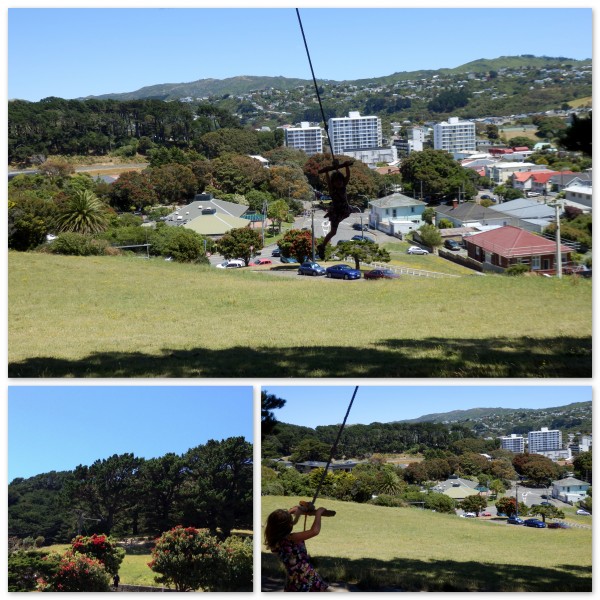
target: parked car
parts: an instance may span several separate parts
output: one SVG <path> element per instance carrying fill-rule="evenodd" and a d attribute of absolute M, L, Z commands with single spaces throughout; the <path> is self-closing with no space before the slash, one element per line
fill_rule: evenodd
<path fill-rule="evenodd" d="M 552 529 L 566 529 L 569 527 L 563 523 L 557 522 L 550 522 L 548 523 L 547 524 L 547 528 Z"/>
<path fill-rule="evenodd" d="M 365 279 L 393 279 L 401 277 L 391 269 L 375 269 L 365 273 L 364 276 Z"/>
<path fill-rule="evenodd" d="M 541 195 L 541 193 L 539 192 L 529 191 L 526 193 L 527 197 L 537 197 Z"/>
<path fill-rule="evenodd" d="M 512 515 L 514 516 L 509 517 L 506 522 L 509 524 L 522 525 L 524 522 L 524 520 L 519 517 Z"/>
<path fill-rule="evenodd" d="M 427 250 L 417 246 L 412 246 L 407 249 L 407 254 L 412 254 L 427 255 L 430 253 Z"/>
<path fill-rule="evenodd" d="M 352 225 L 353 229 L 360 231 L 366 231 L 368 230 L 368 226 L 365 224 L 357 223 L 355 223 Z"/>
<path fill-rule="evenodd" d="M 331 278 L 341 278 L 346 280 L 355 279 L 361 279 L 361 272 L 345 264 L 340 264 L 326 268 L 326 277 Z"/>
<path fill-rule="evenodd" d="M 587 278 L 592 278 L 592 269 L 582 264 L 578 264 L 580 265 L 566 266 L 563 267 L 563 274 L 578 275 Z"/>
<path fill-rule="evenodd" d="M 363 235 L 356 235 L 351 238 L 352 241 L 368 241 L 372 242 L 376 241 L 370 236 L 362 234 Z"/>
<path fill-rule="evenodd" d="M 464 512 L 464 517 L 467 518 L 475 518 L 476 516 L 476 514 L 472 512 L 466 512 L 465 514 Z"/>
<path fill-rule="evenodd" d="M 540 506 L 552 506 L 552 504 L 550 502 L 546 501 L 542 501 L 540 504 Z"/>
<path fill-rule="evenodd" d="M 490 517 L 493 515 L 489 512 L 483 512 L 481 515 L 481 516 L 486 517 Z"/>
<path fill-rule="evenodd" d="M 257 266 L 264 265 L 268 265 L 272 264 L 272 260 L 265 258 L 259 258 L 254 260 L 251 264 Z"/>
<path fill-rule="evenodd" d="M 524 521 L 524 525 L 528 527 L 542 528 L 546 528 L 546 523 L 538 519 L 532 518 L 531 519 L 527 519 Z"/>
<path fill-rule="evenodd" d="M 326 269 L 320 265 L 316 262 L 303 262 L 298 269 L 298 275 L 305 275 L 318 276 L 325 275 Z"/>
<path fill-rule="evenodd" d="M 487 199 L 492 200 L 492 197 L 490 195 L 486 194 L 483 194 L 479 197 L 482 199 Z"/>
<path fill-rule="evenodd" d="M 280 257 L 281 253 L 280 248 L 279 249 L 278 247 L 274 249 L 271 254 L 272 257 Z"/>
<path fill-rule="evenodd" d="M 453 251 L 460 251 L 461 247 L 459 243 L 454 240 L 450 239 L 446 240 L 445 239 L 444 246 L 445 248 L 450 250 Z"/>
<path fill-rule="evenodd" d="M 298 263 L 298 261 L 294 258 L 281 256 L 280 259 L 281 263 L 287 264 L 291 264 Z"/>
<path fill-rule="evenodd" d="M 233 260 L 227 260 L 222 263 L 216 265 L 217 268 L 240 268 L 245 267 L 245 262 L 241 260 L 235 259 L 231 259 Z"/>
<path fill-rule="evenodd" d="M 592 514 L 586 510 L 582 509 L 578 509 L 576 512 L 577 515 L 586 515 L 588 516 Z"/>

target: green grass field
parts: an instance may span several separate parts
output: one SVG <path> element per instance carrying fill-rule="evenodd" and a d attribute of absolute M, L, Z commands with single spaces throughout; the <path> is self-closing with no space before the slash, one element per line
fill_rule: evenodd
<path fill-rule="evenodd" d="M 480 519 L 462 519 L 454 515 L 435 513 L 414 508 L 389 508 L 319 499 L 318 504 L 337 511 L 335 518 L 323 518 L 321 534 L 307 542 L 307 548 L 317 568 L 326 580 L 352 584 L 365 591 L 391 588 L 409 591 L 569 591 L 592 592 L 592 530 L 579 528 L 563 529 L 538 529 L 508 525 L 503 522 Z M 262 576 L 283 580 L 284 572 L 275 555 L 266 550 L 262 545 Z M 262 500 L 262 525 L 270 512 L 277 508 L 287 508 L 298 502 L 299 498 L 264 496 Z M 302 519 L 295 527 L 302 529 Z"/>
<path fill-rule="evenodd" d="M 9 252 L 9 377 L 516 377 L 591 377 L 592 282 L 584 279 L 488 276 L 430 279 L 406 276 L 392 281 L 324 281 L 313 278 L 280 276 L 247 270 L 231 271 L 131 257 L 75 257 Z"/>

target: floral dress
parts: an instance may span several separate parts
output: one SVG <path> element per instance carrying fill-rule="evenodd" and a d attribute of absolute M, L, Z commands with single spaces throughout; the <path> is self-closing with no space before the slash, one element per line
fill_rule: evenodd
<path fill-rule="evenodd" d="M 304 542 L 294 542 L 288 538 L 284 538 L 279 544 L 278 550 L 278 554 L 284 565 L 287 573 L 287 579 L 284 592 L 319 592 L 324 591 L 328 588 L 328 584 L 323 580 L 311 564 Z"/>

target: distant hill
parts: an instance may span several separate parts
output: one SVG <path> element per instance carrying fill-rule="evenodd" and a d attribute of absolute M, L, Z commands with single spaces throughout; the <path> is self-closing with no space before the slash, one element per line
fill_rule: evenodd
<path fill-rule="evenodd" d="M 419 423 L 465 424 L 477 431 L 481 435 L 506 435 L 510 433 L 524 433 L 544 427 L 559 429 L 565 433 L 580 431 L 588 433 L 592 431 L 592 401 L 540 409 L 477 408 L 466 410 L 458 410 L 441 413 L 429 414 L 410 420 L 400 422 Z"/>
<path fill-rule="evenodd" d="M 304 85 L 312 85 L 312 80 L 281 77 L 253 76 L 238 76 L 224 79 L 203 79 L 186 83 L 166 83 L 147 86 L 135 91 L 123 93 L 109 93 L 98 96 L 89 96 L 85 98 L 125 100 L 150 99 L 175 100 L 188 97 L 193 99 L 211 96 L 236 95 L 267 89 L 289 90 Z M 509 68 L 542 68 L 565 63 L 580 66 L 591 64 L 591 58 L 582 61 L 561 57 L 537 57 L 529 55 L 505 56 L 493 59 L 482 58 L 453 68 L 441 68 L 437 70 L 425 70 L 398 72 L 387 76 L 364 79 L 339 81 L 318 79 L 318 83 L 355 85 L 359 87 L 387 84 L 394 81 L 417 80 L 439 75 L 496 71 Z"/>

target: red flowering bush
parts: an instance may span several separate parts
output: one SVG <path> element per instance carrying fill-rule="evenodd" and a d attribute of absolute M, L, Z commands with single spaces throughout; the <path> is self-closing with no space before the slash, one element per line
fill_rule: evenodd
<path fill-rule="evenodd" d="M 156 541 L 156 545 L 152 551 L 152 560 L 148 565 L 157 575 L 154 581 L 166 585 L 173 585 L 177 591 L 183 592 L 196 590 L 201 588 L 206 591 L 212 591 L 219 583 L 221 567 L 221 551 L 218 539 L 210 535 L 207 530 L 200 530 L 190 527 L 178 526 L 166 532 Z"/>
<path fill-rule="evenodd" d="M 237 536 L 231 536 L 225 540 L 221 546 L 221 572 L 218 587 L 215 591 L 228 591 L 233 592 L 252 591 L 253 571 L 253 546 L 251 538 L 241 538 Z"/>
<path fill-rule="evenodd" d="M 110 591 L 110 577 L 102 563 L 94 558 L 73 551 L 69 551 L 60 557 L 56 571 L 47 577 L 38 579 L 38 590 L 44 592 L 105 592 Z"/>
<path fill-rule="evenodd" d="M 80 553 L 96 559 L 102 563 L 109 574 L 113 576 L 117 574 L 125 555 L 124 549 L 117 547 L 111 538 L 103 534 L 94 534 L 91 536 L 85 536 L 79 535 L 71 541 L 72 550 L 76 553 Z"/>

